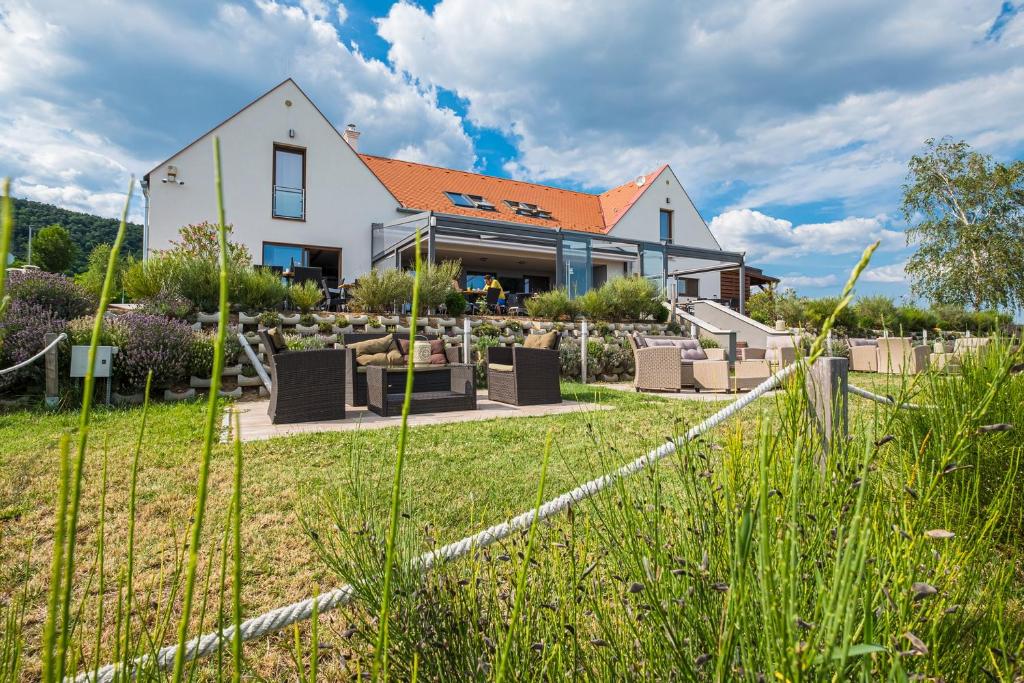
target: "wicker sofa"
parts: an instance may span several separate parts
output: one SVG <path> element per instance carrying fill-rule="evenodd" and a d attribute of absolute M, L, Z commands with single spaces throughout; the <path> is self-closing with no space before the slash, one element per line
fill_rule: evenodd
<path fill-rule="evenodd" d="M 488 396 L 490 400 L 517 406 L 561 403 L 559 349 L 561 336 L 557 331 L 544 334 L 531 334 L 525 339 L 532 346 L 492 347 L 487 350 L 487 368 Z"/>
<path fill-rule="evenodd" d="M 958 372 L 964 356 L 977 352 L 989 345 L 991 339 L 987 337 L 960 337 L 953 342 L 952 352 L 932 353 L 930 359 L 931 366 L 936 370 L 948 372 Z"/>
<path fill-rule="evenodd" d="M 635 357 L 635 371 L 634 386 L 637 391 L 679 391 L 686 387 L 691 387 L 697 391 L 727 391 L 729 387 L 729 363 L 726 359 L 710 360 L 706 351 L 701 348 L 698 340 L 687 338 L 667 337 L 647 338 L 629 334 L 628 339 Z"/>
<path fill-rule="evenodd" d="M 878 339 L 878 373 L 917 375 L 928 368 L 929 356 L 929 349 L 925 346 L 914 346 L 911 337 L 885 337 Z"/>
<path fill-rule="evenodd" d="M 345 402 L 352 406 L 367 406 L 367 367 L 359 363 L 357 359 L 357 352 L 352 346 L 361 342 L 377 340 L 396 336 L 391 334 L 369 333 L 351 333 L 343 335 L 342 339 L 344 346 L 342 350 L 345 369 Z M 455 347 L 446 347 L 445 352 L 447 364 L 459 363 L 459 349 Z M 436 341 L 438 338 L 422 335 L 416 335 L 416 341 Z M 395 361 L 395 365 L 404 364 L 404 361 Z"/>
<path fill-rule="evenodd" d="M 345 419 L 346 415 L 344 398 L 345 392 L 345 369 L 342 351 L 332 349 L 299 351 L 289 351 L 280 334 L 273 331 L 265 330 L 259 332 L 270 365 L 272 385 L 268 413 L 273 424 Z"/>

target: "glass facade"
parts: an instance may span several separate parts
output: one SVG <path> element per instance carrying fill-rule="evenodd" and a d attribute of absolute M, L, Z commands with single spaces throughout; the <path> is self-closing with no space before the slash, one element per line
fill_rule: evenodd
<path fill-rule="evenodd" d="M 270 266 L 289 271 L 295 266 L 304 266 L 308 265 L 306 251 L 303 247 L 292 245 L 270 244 L 264 244 L 263 249 L 263 258 L 262 262 L 264 266 Z"/>
<path fill-rule="evenodd" d="M 591 256 L 591 245 L 589 240 L 564 239 L 562 245 L 562 254 L 565 283 L 570 298 L 574 298 L 583 294 L 589 290 L 591 286 L 592 267 Z"/>
<path fill-rule="evenodd" d="M 657 286 L 663 290 L 665 286 L 665 252 L 663 248 L 644 245 L 642 255 L 642 272 L 644 276 L 654 281 Z"/>

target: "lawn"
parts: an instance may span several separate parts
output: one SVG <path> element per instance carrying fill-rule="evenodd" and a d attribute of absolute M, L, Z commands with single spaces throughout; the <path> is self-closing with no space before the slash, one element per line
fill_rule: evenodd
<path fill-rule="evenodd" d="M 564 396 L 610 404 L 614 410 L 536 418 L 518 418 L 422 427 L 412 430 L 405 464 L 405 511 L 440 542 L 449 542 L 528 508 L 536 494 L 544 442 L 549 430 L 555 435 L 546 488 L 553 496 L 605 470 L 609 462 L 595 456 L 597 435 L 612 443 L 620 464 L 648 450 L 727 404 L 720 402 L 681 401 L 565 383 Z M 385 429 L 360 432 L 313 434 L 244 444 L 242 544 L 244 548 L 243 613 L 250 616 L 310 595 L 314 586 L 334 587 L 339 580 L 319 559 L 299 520 L 299 512 L 319 485 L 344 483 L 358 466 L 359 477 L 390 479 L 398 430 Z M 0 415 L 0 588 L 8 599 L 22 589 L 28 576 L 27 638 L 30 654 L 37 646 L 39 629 L 45 614 L 46 569 L 50 558 L 59 435 L 75 427 L 77 414 L 23 411 Z M 205 403 L 152 405 L 141 452 L 137 518 L 138 588 L 158 591 L 182 545 L 195 494 L 197 464 Z M 97 537 L 102 469 L 106 460 L 108 482 L 106 520 L 107 600 L 116 600 L 115 568 L 123 560 L 127 535 L 129 475 L 141 410 L 99 409 L 94 415 L 81 520 L 78 585 L 86 585 L 95 570 L 92 552 Z M 206 548 L 219 546 L 231 493 L 232 451 L 218 445 L 212 461 Z M 255 645 L 248 649 L 249 659 L 263 675 L 279 676 L 291 666 L 284 648 Z M 773 411 L 773 398 L 761 400 L 710 438 L 740 438 L 752 433 L 760 415 Z M 856 375 L 851 381 L 881 393 L 897 391 L 884 376 Z M 876 405 L 851 397 L 854 418 L 875 413 Z M 85 608 L 84 632 L 95 633 L 94 610 Z M 344 614 L 327 621 L 340 629 Z M 207 596 L 216 604 L 215 590 L 211 587 Z"/>

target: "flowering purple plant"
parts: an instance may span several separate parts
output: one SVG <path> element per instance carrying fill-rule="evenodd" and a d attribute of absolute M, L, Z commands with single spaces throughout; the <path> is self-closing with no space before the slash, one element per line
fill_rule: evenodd
<path fill-rule="evenodd" d="M 54 312 L 42 305 L 21 300 L 12 300 L 9 305 L 3 320 L 0 324 L 0 338 L 2 342 L 0 349 L 0 365 L 5 368 L 26 360 L 41 350 L 44 345 L 44 334 L 49 333 L 61 333 L 67 325 L 66 321 L 58 318 Z M 0 376 L 0 387 L 7 388 L 19 385 L 25 382 L 38 380 L 43 374 L 43 366 L 41 360 L 15 372 Z"/>
<path fill-rule="evenodd" d="M 8 274 L 8 290 L 12 300 L 40 306 L 54 313 L 56 317 L 62 320 L 70 320 L 94 312 L 98 302 L 84 289 L 75 283 L 73 279 L 60 274 L 41 271 L 14 271 Z"/>
<path fill-rule="evenodd" d="M 154 315 L 134 313 L 121 316 L 112 324 L 112 341 L 120 348 L 114 359 L 114 374 L 120 386 L 132 390 L 144 388 L 148 371 L 153 370 L 153 387 L 166 388 L 188 381 L 193 332 L 190 326 L 183 322 Z"/>

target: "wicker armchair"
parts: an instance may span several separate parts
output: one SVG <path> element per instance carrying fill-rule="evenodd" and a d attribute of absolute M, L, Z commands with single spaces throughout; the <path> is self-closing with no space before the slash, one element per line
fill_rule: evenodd
<path fill-rule="evenodd" d="M 850 352 L 850 361 L 849 370 L 863 372 L 878 372 L 878 360 L 879 356 L 878 341 L 875 339 L 852 338 L 848 340 Z"/>
<path fill-rule="evenodd" d="M 560 359 L 559 355 L 560 335 L 556 335 L 553 349 L 517 347 L 493 347 L 488 349 L 487 366 L 488 398 L 494 401 L 519 406 L 561 403 L 560 382 Z"/>
<path fill-rule="evenodd" d="M 930 363 L 935 370 L 952 373 L 959 372 L 964 357 L 973 353 L 978 353 L 990 344 L 991 339 L 984 337 L 965 337 L 955 339 L 951 352 L 935 353 L 930 354 Z"/>
<path fill-rule="evenodd" d="M 683 360 L 680 347 L 671 346 L 641 347 L 632 334 L 627 337 L 634 354 L 635 362 L 634 388 L 638 391 L 680 391 L 685 387 L 691 387 L 696 390 L 725 391 L 729 390 L 729 362 L 723 358 L 714 360 Z M 715 352 L 714 348 L 706 351 Z"/>
<path fill-rule="evenodd" d="M 893 374 L 917 374 L 925 371 L 928 367 L 930 353 L 928 347 L 922 346 L 914 347 L 910 338 L 906 337 L 888 337 L 878 339 L 878 372 Z"/>
<path fill-rule="evenodd" d="M 342 351 L 335 350 L 290 351 L 276 343 L 266 330 L 260 333 L 271 371 L 272 386 L 268 413 L 273 424 L 345 419 L 346 416 L 344 400 L 345 372 Z"/>

